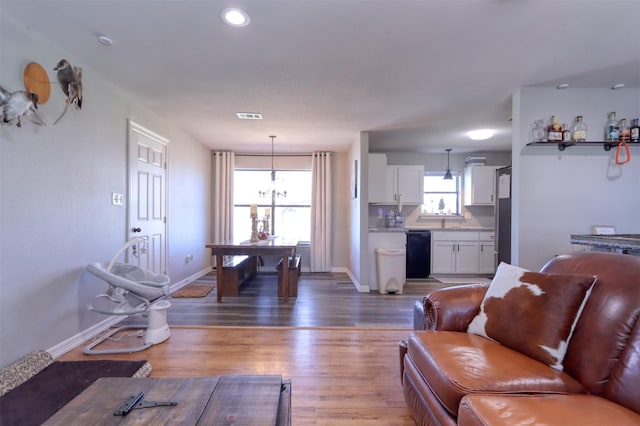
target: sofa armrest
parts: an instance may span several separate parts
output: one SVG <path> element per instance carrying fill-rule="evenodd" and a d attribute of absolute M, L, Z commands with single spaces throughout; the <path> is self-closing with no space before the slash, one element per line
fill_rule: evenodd
<path fill-rule="evenodd" d="M 480 305 L 489 286 L 489 283 L 474 283 L 435 290 L 427 295 L 420 301 L 416 301 L 414 305 L 414 330 L 433 330 L 466 331 L 468 325 L 479 312 Z"/>

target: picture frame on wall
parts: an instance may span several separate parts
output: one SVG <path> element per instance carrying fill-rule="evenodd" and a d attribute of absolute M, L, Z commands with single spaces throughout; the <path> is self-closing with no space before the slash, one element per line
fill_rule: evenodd
<path fill-rule="evenodd" d="M 592 225 L 592 234 L 595 235 L 613 235 L 616 233 L 615 228 L 613 225 Z"/>
<path fill-rule="evenodd" d="M 352 177 L 351 188 L 352 189 L 351 194 L 352 199 L 357 199 L 358 197 L 358 188 L 357 184 L 358 178 L 358 159 L 354 160 Z"/>

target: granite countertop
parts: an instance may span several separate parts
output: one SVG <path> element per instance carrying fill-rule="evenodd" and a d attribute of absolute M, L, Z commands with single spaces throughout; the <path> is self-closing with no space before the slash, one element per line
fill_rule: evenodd
<path fill-rule="evenodd" d="M 427 227 L 423 226 L 407 226 L 406 229 L 412 231 L 428 230 L 435 231 L 494 231 L 494 228 L 482 227 L 476 226 L 474 227 L 470 226 L 464 227 L 466 226 L 457 226 L 459 227 L 453 226 L 444 228 L 436 226 Z"/>
<path fill-rule="evenodd" d="M 374 227 L 372 228 L 368 228 L 368 232 L 399 232 L 404 233 L 408 230 L 407 229 L 403 227 L 380 227 L 376 228 Z"/>
<path fill-rule="evenodd" d="M 570 243 L 575 244 L 618 249 L 623 249 L 640 250 L 640 234 L 624 234 L 602 235 L 590 235 L 587 234 L 583 235 L 570 235 Z"/>
<path fill-rule="evenodd" d="M 405 227 L 372 227 L 367 230 L 370 232 L 397 232 L 420 231 L 484 231 L 492 232 L 495 230 L 492 228 L 476 227 L 447 227 L 443 228 L 439 227 L 412 226 L 407 226 Z"/>

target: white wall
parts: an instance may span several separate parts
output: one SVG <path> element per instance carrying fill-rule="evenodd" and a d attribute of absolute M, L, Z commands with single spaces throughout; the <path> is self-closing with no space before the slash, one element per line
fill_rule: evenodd
<path fill-rule="evenodd" d="M 555 255 L 584 249 L 569 243 L 570 235 L 590 233 L 592 224 L 614 224 L 618 233 L 640 233 L 640 192 L 637 187 L 640 180 L 640 146 L 632 146 L 631 162 L 621 167 L 613 163 L 615 148 L 607 153 L 600 147 L 569 147 L 561 153 L 554 144 L 547 147 L 525 147 L 530 141 L 531 124 L 537 119 L 544 118 L 547 123 L 551 115 L 557 115 L 560 122 L 570 122 L 578 115 L 582 115 L 588 127 L 588 141 L 602 141 L 608 112 L 616 110 L 618 118 L 640 118 L 640 89 L 628 89 L 613 91 L 609 89 L 574 89 L 558 90 L 554 88 L 521 88 L 513 96 L 513 203 L 512 262 L 530 269 L 539 269 L 548 260 Z"/>
<path fill-rule="evenodd" d="M 348 228 L 349 242 L 349 268 L 351 277 L 359 291 L 369 292 L 368 284 L 366 250 L 367 244 L 367 198 L 362 196 L 368 192 L 367 181 L 363 176 L 368 176 L 368 132 L 360 132 L 354 139 L 348 154 L 348 178 L 344 181 L 349 183 L 349 208 L 348 212 L 349 222 Z M 353 199 L 351 194 L 354 175 L 354 165 L 357 161 L 357 172 L 355 176 L 357 183 L 357 197 Z"/>
<path fill-rule="evenodd" d="M 209 257 L 204 248 L 209 233 L 210 169 L 209 150 L 169 124 L 167 120 L 140 106 L 133 98 L 104 79 L 99 72 L 84 65 L 81 58 L 77 58 L 13 20 L 4 13 L 0 13 L 0 85 L 11 91 L 23 89 L 22 72 L 30 61 L 40 62 L 55 82 L 54 66 L 62 57 L 83 68 L 84 102 L 81 112 L 71 108 L 57 125 L 52 125 L 64 107 L 64 95 L 58 86 L 53 85 L 51 99 L 38 110 L 48 126 L 39 128 L 25 119 L 21 128 L 0 126 L 0 365 L 4 365 L 35 349 L 48 349 L 78 334 L 102 320 L 105 316 L 89 313 L 85 305 L 107 286 L 84 271 L 87 264 L 96 261 L 109 261 L 125 240 L 126 208 L 110 206 L 111 192 L 126 193 L 127 119 L 131 119 L 169 139 L 169 273 L 174 283 L 209 267 Z M 186 266 L 184 260 L 187 254 L 194 254 L 194 262 Z"/>

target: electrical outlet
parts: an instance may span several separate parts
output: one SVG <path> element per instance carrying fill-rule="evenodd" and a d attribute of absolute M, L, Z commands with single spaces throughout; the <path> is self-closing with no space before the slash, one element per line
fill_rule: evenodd
<path fill-rule="evenodd" d="M 124 195 L 119 193 L 112 193 L 111 196 L 111 201 L 112 205 L 117 206 L 122 206 L 123 204 Z"/>

